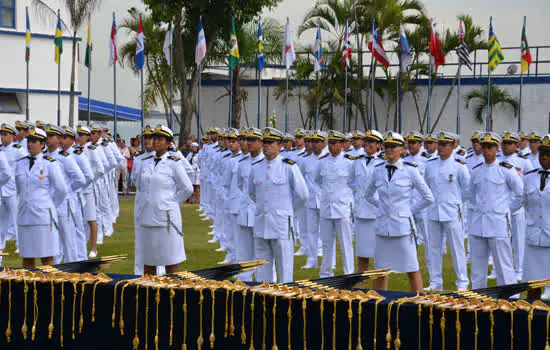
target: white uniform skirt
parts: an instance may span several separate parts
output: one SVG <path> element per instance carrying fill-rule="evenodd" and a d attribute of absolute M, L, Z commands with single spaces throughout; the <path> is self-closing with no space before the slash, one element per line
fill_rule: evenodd
<path fill-rule="evenodd" d="M 183 237 L 179 235 L 172 226 L 169 231 L 167 227 L 157 227 L 145 226 L 141 225 L 140 236 L 139 246 L 140 245 L 142 261 L 144 265 L 151 266 L 167 266 L 177 264 L 186 260 L 186 256 Z M 181 225 L 177 227 L 181 230 Z"/>
<path fill-rule="evenodd" d="M 390 268 L 395 271 L 401 273 L 414 272 L 419 271 L 419 266 L 418 262 L 416 245 L 414 239 L 409 235 L 396 237 L 382 236 L 376 235 L 376 246 L 374 259 L 375 269 Z"/>
<path fill-rule="evenodd" d="M 546 279 L 550 278 L 550 247 L 543 247 L 533 246 L 526 243 L 525 250 L 523 266 L 523 276 L 522 274 L 523 281 L 535 280 L 540 279 Z"/>
<path fill-rule="evenodd" d="M 357 257 L 366 258 L 372 258 L 375 256 L 376 240 L 376 219 L 367 219 L 355 218 L 354 229 L 356 240 L 356 253 Z"/>
<path fill-rule="evenodd" d="M 36 258 L 53 257 L 58 255 L 61 253 L 60 248 L 60 240 L 58 231 L 53 224 L 50 230 L 50 225 L 36 225 L 28 226 L 18 225 L 18 237 L 19 255 L 24 258 Z"/>

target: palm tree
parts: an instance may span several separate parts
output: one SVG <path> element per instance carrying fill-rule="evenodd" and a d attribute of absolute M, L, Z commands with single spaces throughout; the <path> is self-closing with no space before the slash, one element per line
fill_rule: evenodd
<path fill-rule="evenodd" d="M 488 90 L 487 85 L 481 88 L 472 90 L 465 95 L 466 108 L 470 109 L 471 107 L 475 117 L 482 124 L 484 120 L 484 113 L 488 106 Z M 514 113 L 514 117 L 516 117 L 520 107 L 518 99 L 513 97 L 506 91 L 491 83 L 491 95 L 490 99 L 491 105 L 491 110 L 489 116 L 489 130 L 493 132 L 493 112 L 495 107 L 500 104 L 503 104 L 512 108 Z"/>
<path fill-rule="evenodd" d="M 70 17 L 69 20 L 72 32 L 72 54 L 71 69 L 69 111 L 69 125 L 74 127 L 75 82 L 76 60 L 77 33 L 85 22 L 94 12 L 98 7 L 101 1 L 102 0 L 88 0 L 84 1 L 74 0 L 65 0 L 61 1 Z M 35 7 L 40 12 L 50 18 L 53 12 L 51 8 L 44 0 L 32 0 Z"/>

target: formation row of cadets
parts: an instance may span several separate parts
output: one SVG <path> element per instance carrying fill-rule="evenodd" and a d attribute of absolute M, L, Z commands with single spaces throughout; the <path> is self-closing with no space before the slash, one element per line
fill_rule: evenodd
<path fill-rule="evenodd" d="M 222 144 L 218 143 L 219 129 L 213 128 L 208 131 L 208 142 L 201 150 L 201 179 L 204 183 L 201 204 L 205 219 L 214 218 L 213 242 L 221 241 L 220 251 L 227 251 L 225 262 L 264 259 L 275 263 L 280 281 L 292 281 L 294 230 L 299 231 L 301 247 L 297 254 L 305 253 L 308 257 L 305 268 L 317 268 L 319 249 L 324 253 L 320 271 L 321 277 L 332 276 L 336 235 L 342 248 L 344 273 L 351 273 L 354 268 L 352 239 L 355 234 L 359 270 L 368 270 L 369 258 L 374 258 L 376 268 L 390 267 L 397 271 L 408 272 L 412 290 L 420 290 L 422 286 L 416 250 L 418 244 L 425 244 L 430 280 L 427 290 L 436 291 L 443 289 L 442 270 L 442 255 L 448 241 L 452 255 L 457 289 L 467 289 L 470 283 L 467 272 L 464 239 L 467 232 L 472 268 L 472 288 L 486 287 L 488 258 L 494 258 L 498 284 L 512 283 L 523 274 L 523 266 L 531 266 L 523 279 L 533 279 L 545 270 L 538 268 L 533 275 L 532 254 L 524 261 L 524 248 L 534 242 L 530 229 L 538 225 L 537 235 L 546 237 L 549 227 L 542 222 L 543 216 L 535 217 L 521 208 L 530 200 L 528 194 L 523 192 L 524 176 L 544 178 L 544 172 L 537 177 L 537 168 L 548 169 L 539 160 L 546 155 L 548 135 L 543 138 L 535 132 L 529 135 L 506 132 L 503 137 L 493 133 L 483 134 L 476 132 L 471 138 L 472 148 L 465 150 L 459 146 L 457 135 L 446 132 L 426 136 L 413 132 L 405 138 L 392 131 L 385 136 L 374 130 L 364 133 L 356 132 L 350 137 L 336 131 L 296 132 L 293 136 L 268 128 L 263 131 L 257 129 L 241 130 L 239 143 L 237 130 L 228 130 Z M 264 135 L 275 138 L 277 152 L 286 144 L 279 154 L 268 161 L 240 164 L 251 158 L 246 147 L 251 143 L 260 143 Z M 265 268 L 255 276 L 260 280 L 275 281 L 277 277 L 273 269 Z M 246 178 L 240 178 L 238 187 L 232 184 L 233 174 L 243 173 L 249 176 L 250 168 L 254 176 L 248 179 L 250 188 L 245 188 Z M 297 168 L 306 184 L 307 196 L 303 190 L 301 178 L 287 169 Z M 537 195 L 548 202 L 547 194 L 540 185 Z M 241 236 L 245 215 L 247 220 L 248 236 Z M 275 173 L 265 174 L 261 164 L 267 164 Z M 387 281 L 379 280 L 375 287 L 387 289 Z M 278 168 L 269 162 L 279 158 L 284 166 Z M 296 150 L 289 147 L 289 139 L 297 145 Z M 239 197 L 225 195 L 238 190 Z M 229 217 L 224 210 L 233 211 L 234 218 Z M 268 193 L 257 197 L 260 188 Z M 264 152 L 274 143 L 269 142 L 263 148 Z M 256 151 L 252 157 L 261 157 L 261 151 Z M 246 208 L 238 207 L 234 203 L 244 203 Z M 539 209 L 549 204 L 543 201 L 539 205 Z M 347 147 L 357 155 L 343 151 Z M 239 254 L 241 250 L 247 251 L 247 256 Z M 409 151 L 403 152 L 406 143 Z M 379 152 L 383 143 L 384 153 Z M 289 200 L 291 207 L 284 207 Z"/>
<path fill-rule="evenodd" d="M 94 127 L 79 127 L 77 131 L 69 127 L 60 127 L 37 121 L 36 124 L 25 122 L 17 122 L 15 127 L 4 122 L 0 127 L 2 142 L 2 150 L 8 162 L 11 175 L 7 183 L 2 188 L 2 205 L 0 219 L 1 249 L 5 247 L 6 240 L 11 238 L 16 240 L 16 244 L 25 267 L 34 266 L 35 258 L 41 258 L 43 264 L 78 261 L 97 256 L 97 244 L 102 244 L 104 237 L 113 235 L 113 226 L 119 214 L 119 208 L 114 176 L 115 169 L 122 165 L 124 159 L 111 139 L 107 137 L 107 131 Z M 90 239 L 90 251 L 88 256 L 87 240 Z"/>

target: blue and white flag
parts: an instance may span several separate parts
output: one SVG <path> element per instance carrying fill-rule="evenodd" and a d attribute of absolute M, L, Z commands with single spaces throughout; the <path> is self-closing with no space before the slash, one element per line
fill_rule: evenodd
<path fill-rule="evenodd" d="M 197 41 L 195 56 L 195 62 L 198 67 L 202 62 L 206 55 L 207 48 L 206 43 L 205 34 L 202 23 L 202 16 L 199 21 L 199 23 Z"/>
<path fill-rule="evenodd" d="M 323 49 L 322 45 L 323 43 L 321 37 L 320 25 L 318 21 L 318 23 L 317 34 L 314 49 L 314 72 L 318 72 L 324 68 L 325 60 L 323 54 Z"/>
<path fill-rule="evenodd" d="M 403 71 L 407 71 L 412 56 L 411 52 L 406 35 L 403 25 L 401 23 L 400 28 L 400 36 L 399 43 L 401 59 L 401 68 Z"/>
<path fill-rule="evenodd" d="M 258 41 L 257 62 L 257 67 L 259 72 L 263 71 L 264 63 L 264 58 L 263 39 L 263 35 L 261 18 L 259 19 L 258 34 Z"/>
<path fill-rule="evenodd" d="M 141 70 L 143 68 L 144 64 L 144 36 L 143 29 L 142 18 L 140 17 L 138 30 L 136 44 L 136 50 L 135 63 L 137 70 Z"/>

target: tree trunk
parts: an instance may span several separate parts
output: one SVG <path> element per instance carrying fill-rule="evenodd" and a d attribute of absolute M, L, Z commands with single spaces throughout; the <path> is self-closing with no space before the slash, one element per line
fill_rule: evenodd
<path fill-rule="evenodd" d="M 69 116 L 68 125 L 73 128 L 75 124 L 74 121 L 74 116 L 75 84 L 76 76 L 75 78 L 76 62 L 76 55 L 77 35 L 76 30 L 73 35 L 72 46 L 72 59 L 71 70 L 70 85 Z"/>
<path fill-rule="evenodd" d="M 231 127 L 238 129 L 240 128 L 240 124 L 242 108 L 241 98 L 240 79 L 240 65 L 237 65 L 232 73 L 232 92 L 231 90 L 232 98 L 232 103 L 231 107 L 232 113 Z"/>

